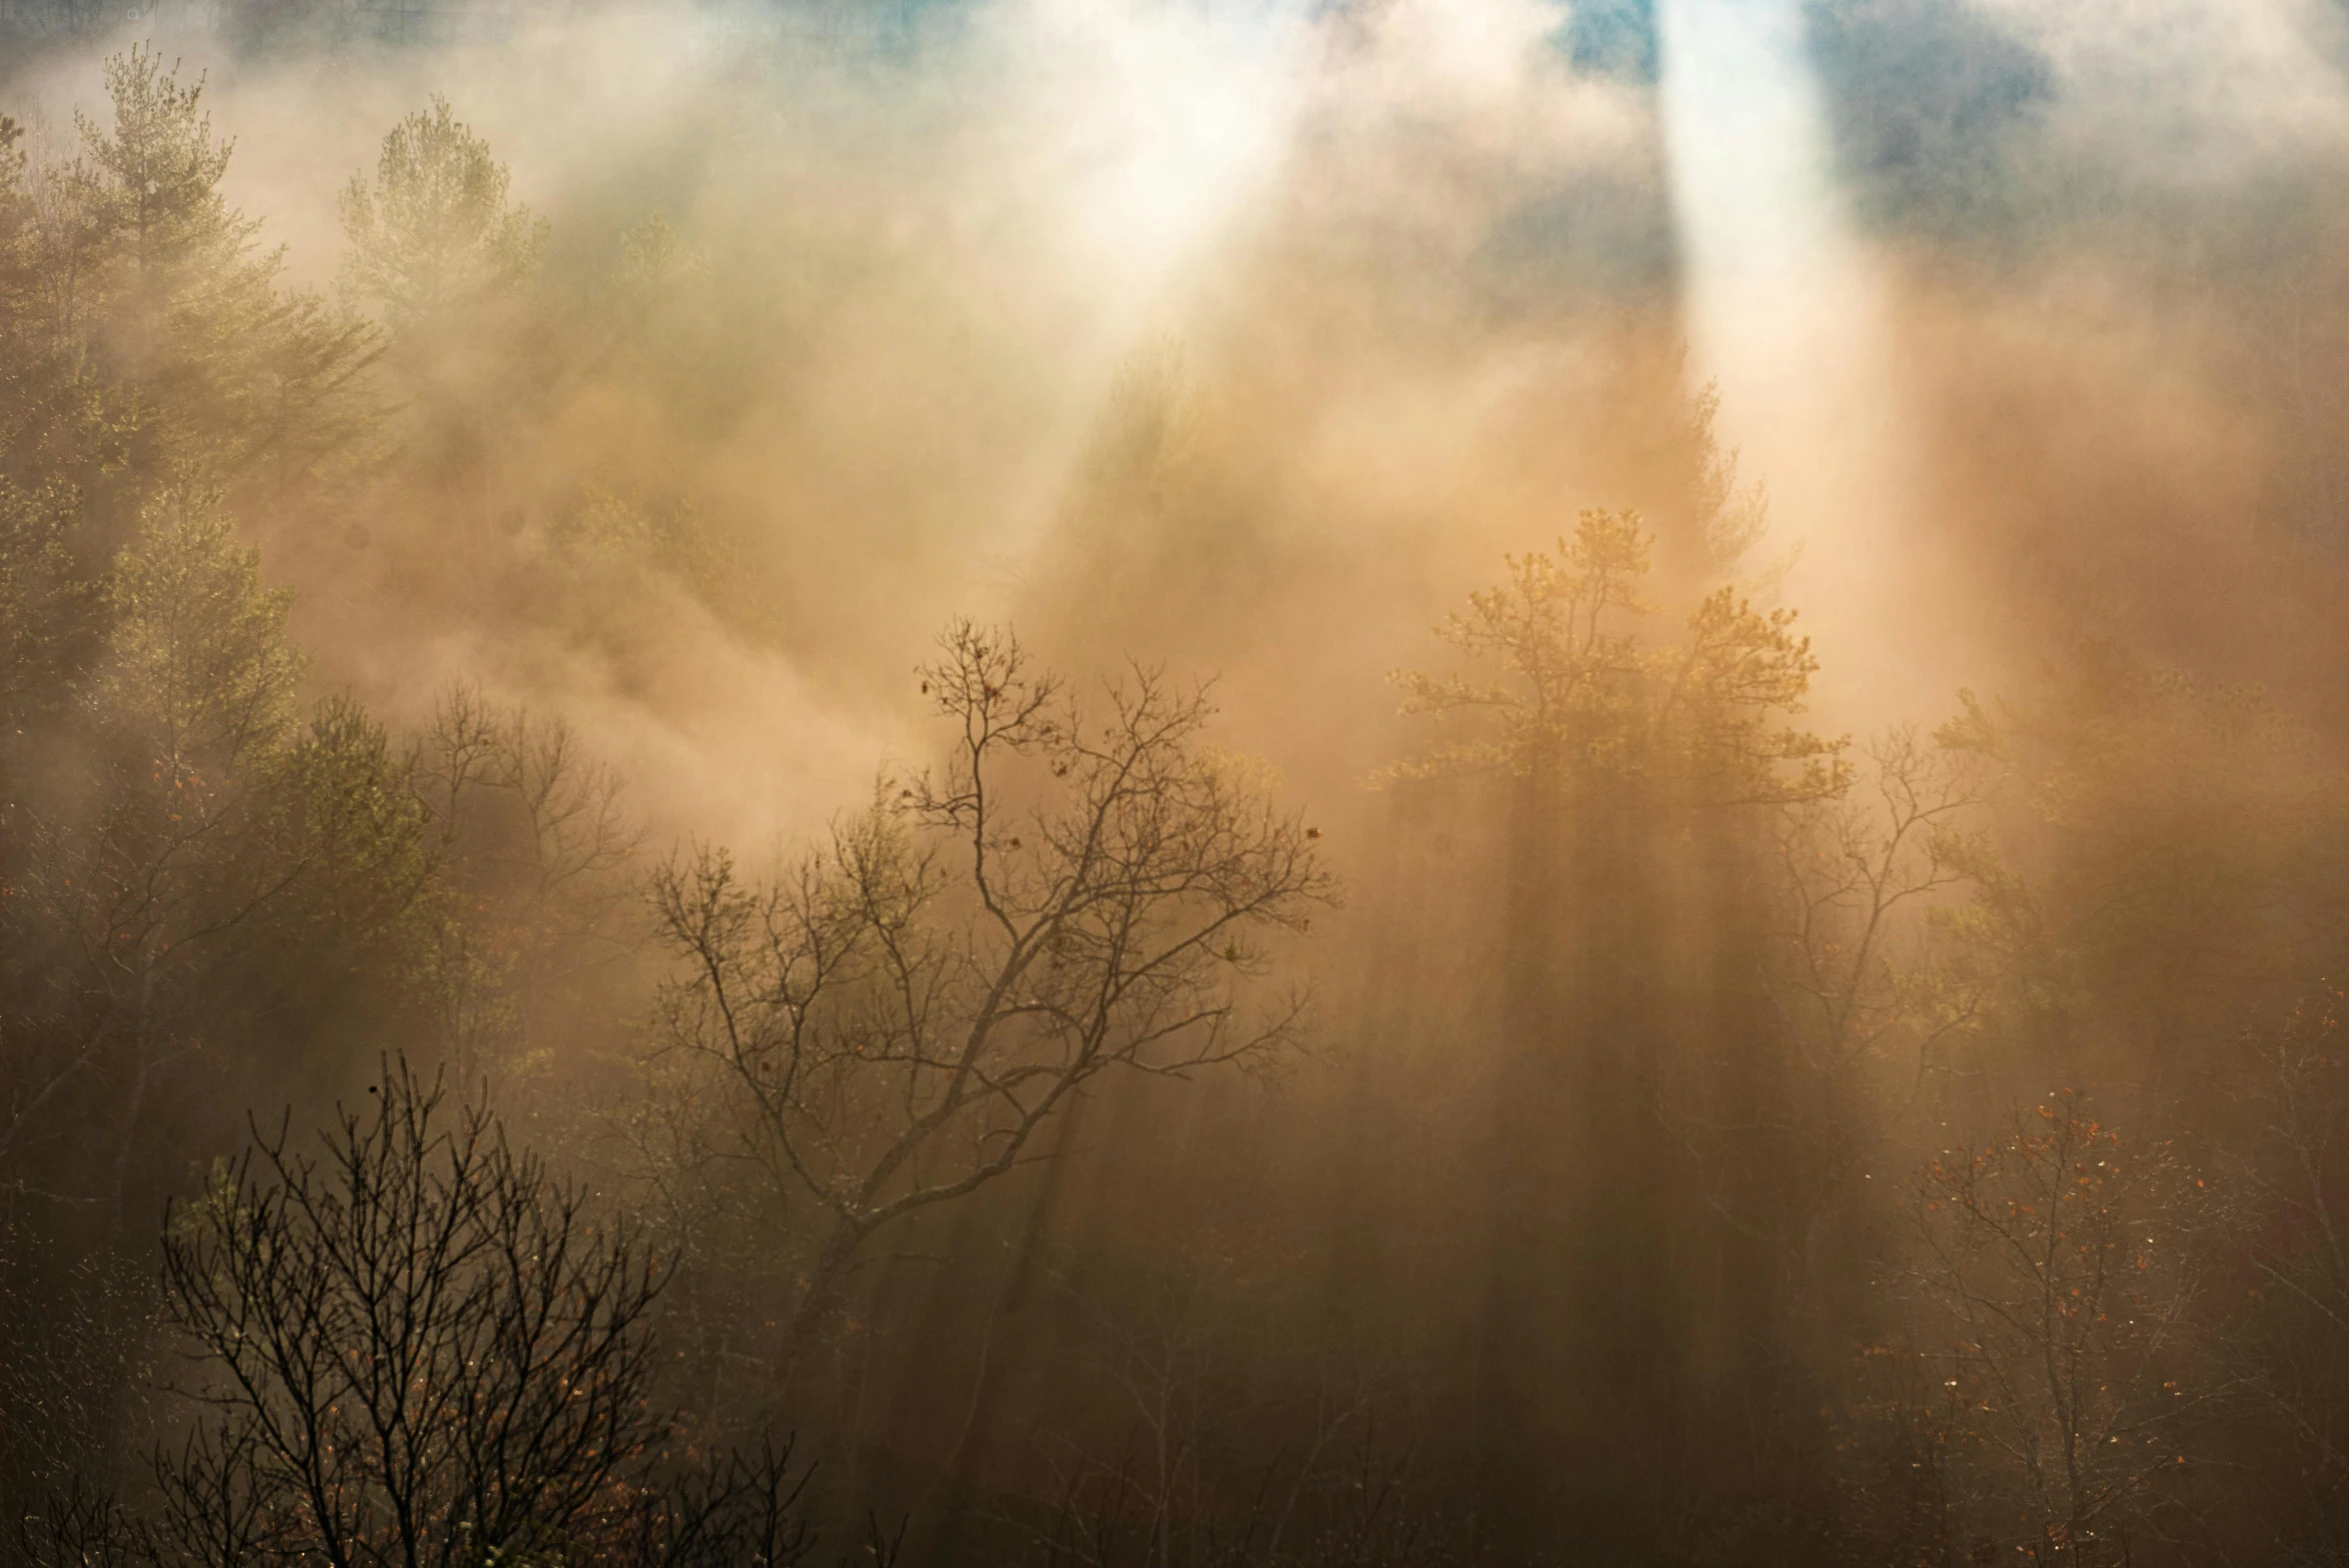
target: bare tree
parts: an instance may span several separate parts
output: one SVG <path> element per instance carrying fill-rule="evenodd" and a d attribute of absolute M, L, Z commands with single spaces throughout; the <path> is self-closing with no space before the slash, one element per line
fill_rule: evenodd
<path fill-rule="evenodd" d="M 2164 1145 L 2134 1144 L 2094 1119 L 2078 1096 L 2067 1094 L 2018 1119 L 2010 1130 L 1984 1145 L 1945 1151 L 1918 1176 L 1907 1212 L 1914 1247 L 1905 1273 L 1919 1319 L 1912 1352 L 1939 1375 L 1906 1416 L 1933 1429 L 1934 1461 L 1947 1467 L 1951 1512 L 1948 1546 L 1962 1530 L 1997 1555 L 2018 1551 L 2031 1561 L 2077 1564 L 2125 1561 L 2131 1532 L 2149 1532 L 2188 1457 L 2185 1432 L 2214 1396 L 2197 1372 L 2189 1315 L 2201 1276 L 2189 1241 L 2198 1183 Z"/>
<path fill-rule="evenodd" d="M 443 692 L 419 749 L 418 783 L 434 819 L 443 881 L 458 910 L 441 923 L 431 969 L 440 1036 L 462 1070 L 496 1080 L 540 1062 L 549 1050 L 549 1025 L 593 972 L 627 953 L 641 933 L 636 881 L 628 873 L 641 836 L 627 808 L 618 776 L 588 755 L 566 722 L 491 703 L 473 686 L 456 683 Z"/>
<path fill-rule="evenodd" d="M 2261 1419 L 2246 1425 L 2258 1487 L 2257 1515 L 2274 1528 L 2277 1560 L 2330 1563 L 2349 1553 L 2349 1233 L 2349 1067 L 2340 1055 L 2340 990 L 2328 986 L 2287 1013 L 2263 1044 L 2264 1068 L 2246 1093 L 2253 1136 L 2239 1140 L 2224 1165 L 2230 1177 L 2221 1255 L 2242 1286 L 2239 1303 L 2215 1337 L 2215 1349 Z"/>
<path fill-rule="evenodd" d="M 1397 1449 L 1385 1418 L 1410 1409 L 1373 1366 L 1323 1339 L 1307 1356 L 1265 1352 L 1282 1337 L 1270 1307 L 1279 1290 L 1270 1277 L 1294 1272 L 1302 1261 L 1291 1253 L 1258 1254 L 1211 1233 L 1169 1259 L 1105 1268 L 1072 1258 L 1048 1276 L 1073 1311 L 1058 1333 L 1054 1386 L 1100 1401 L 1092 1422 L 1041 1424 L 1035 1456 L 1052 1481 L 1053 1506 L 1015 1505 L 995 1515 L 1046 1561 L 1165 1568 L 1184 1563 L 1401 1563 L 1410 1544 L 1432 1545 L 1439 1523 L 1407 1496 L 1408 1452 Z"/>
<path fill-rule="evenodd" d="M 447 1113 L 442 1088 L 390 1063 L 368 1112 L 342 1111 L 318 1158 L 298 1152 L 284 1132 L 259 1138 L 200 1201 L 169 1216 L 163 1249 L 167 1306 L 199 1375 L 190 1391 L 208 1410 L 181 1443 L 156 1453 L 157 1504 L 134 1515 L 75 1496 L 27 1535 L 36 1562 L 101 1560 L 98 1550 L 156 1566 L 323 1562 L 342 1568 L 473 1568 L 505 1558 L 675 1565 L 794 1561 L 806 1544 L 782 1456 L 730 1460 L 681 1477 L 666 1472 L 669 1424 L 647 1404 L 654 1352 L 645 1317 L 666 1276 L 627 1229 L 594 1224 L 579 1191 L 551 1178 L 537 1158 L 509 1148 L 493 1118 L 474 1108 Z"/>
<path fill-rule="evenodd" d="M 959 622 L 941 638 L 942 657 L 921 671 L 924 692 L 954 734 L 948 763 L 895 787 L 771 884 L 748 880 L 724 851 L 705 850 L 655 878 L 661 929 L 685 966 L 660 1008 L 660 1050 L 711 1072 L 741 1144 L 786 1198 L 814 1207 L 821 1236 L 801 1287 L 788 1342 L 798 1346 L 832 1314 L 859 1249 L 891 1223 L 973 1192 L 1027 1160 L 1036 1132 L 1101 1073 L 1117 1070 L 1176 1076 L 1264 1057 L 1296 1038 L 1302 1003 L 1249 1007 L 1243 982 L 1268 968 L 1268 936 L 1298 929 L 1335 893 L 1309 826 L 1277 810 L 1249 768 L 1202 745 L 1209 698 L 1137 667 L 1091 712 L 1007 635 Z"/>
<path fill-rule="evenodd" d="M 1968 1006 L 1937 1006 L 1939 988 L 1921 987 L 1900 961 L 1924 914 L 1995 865 L 1995 853 L 1971 820 L 1990 798 L 1984 769 L 1973 755 L 1922 741 L 1911 726 L 1891 730 L 1867 746 L 1867 784 L 1846 795 L 1791 807 L 1776 844 L 1789 913 L 1785 962 L 1775 985 L 1809 1070 L 1832 1078 L 1885 1053 L 1902 1034 L 1922 1079 L 1937 1043 L 1971 1018 Z"/>
<path fill-rule="evenodd" d="M 589 757 L 567 722 L 533 714 L 526 707 L 499 708 L 474 687 L 458 682 L 442 693 L 427 735 L 421 772 L 440 830 L 444 854 L 465 866 L 480 891 L 500 890 L 521 904 L 520 917 L 552 939 L 598 936 L 624 895 L 613 873 L 634 852 L 640 836 L 623 803 L 621 782 L 611 769 Z"/>
<path fill-rule="evenodd" d="M 1732 1104 L 1725 1117 L 1706 1113 L 1701 1082 L 1666 1086 L 1665 1123 L 1680 1130 L 1691 1157 L 1707 1163 L 1707 1199 L 1746 1234 L 1767 1234 L 1784 1249 L 1799 1281 L 1812 1274 L 1837 1195 L 1880 1149 L 1868 1078 L 1897 1053 L 1923 1082 L 1944 1039 L 1972 1023 L 1981 990 L 1924 962 L 1929 917 L 1957 891 L 1996 873 L 1996 853 L 1969 820 L 1989 798 L 1983 766 L 1968 753 L 1925 742 L 1904 725 L 1871 741 L 1852 791 L 1831 797 L 1799 800 L 1782 808 L 1771 839 L 1779 914 L 1770 963 L 1763 968 L 1790 1046 L 1783 1072 L 1801 1090 L 1775 1112 L 1773 1158 L 1783 1167 L 1789 1151 L 1798 1150 L 1814 1181 L 1756 1184 L 1751 1171 L 1705 1139 L 1734 1129 L 1757 1114 L 1751 1104 Z"/>

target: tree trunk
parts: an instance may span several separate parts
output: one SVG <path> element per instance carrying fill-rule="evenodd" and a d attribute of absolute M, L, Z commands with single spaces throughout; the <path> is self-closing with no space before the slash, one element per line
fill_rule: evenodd
<path fill-rule="evenodd" d="M 867 1234 L 863 1228 L 844 1218 L 836 1222 L 834 1230 L 812 1266 L 807 1283 L 785 1332 L 781 1372 L 786 1396 L 813 1354 L 820 1347 L 844 1302 L 848 1265 Z"/>

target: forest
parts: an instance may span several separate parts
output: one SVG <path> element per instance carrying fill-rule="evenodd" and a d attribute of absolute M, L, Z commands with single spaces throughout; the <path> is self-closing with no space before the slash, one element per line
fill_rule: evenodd
<path fill-rule="evenodd" d="M 387 31 L 361 10 L 257 3 L 0 30 L 0 1568 L 848 1568 L 1392 1568 L 2340 1564 L 2349 1549 L 2349 11 L 2299 0 L 1450 0 L 971 0 L 820 27 L 811 8 L 553 8 Z"/>

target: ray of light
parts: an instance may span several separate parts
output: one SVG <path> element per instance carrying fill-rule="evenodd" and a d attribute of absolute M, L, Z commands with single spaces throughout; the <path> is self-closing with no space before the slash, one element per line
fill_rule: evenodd
<path fill-rule="evenodd" d="M 1016 68 L 1025 89 L 1007 117 L 1006 142 L 1022 150 L 1014 212 L 1049 231 L 1046 248 L 1065 269 L 1055 338 L 1076 399 L 1067 428 L 1040 459 L 1017 513 L 1033 521 L 1011 553 L 1034 546 L 1078 468 L 1098 405 L 1127 356 L 1166 335 L 1226 226 L 1268 182 L 1288 144 L 1302 99 L 1306 12 L 1291 0 L 1235 7 L 1208 0 L 1014 0 L 998 14 L 1004 60 Z"/>
<path fill-rule="evenodd" d="M 1855 720 L 1874 719 L 1874 706 L 1905 703 L 1920 681 L 1932 687 L 1934 654 L 1914 630 L 1918 563 L 1912 526 L 1917 475 L 1887 335 L 1887 304 L 1879 264 L 1857 237 L 1834 173 L 1825 109 L 1804 45 L 1801 0 L 1660 0 L 1661 101 L 1676 216 L 1683 248 L 1685 317 L 1698 376 L 1721 387 L 1721 434 L 1742 453 L 1745 474 L 1767 480 L 1773 501 L 1773 548 L 1799 541 L 1803 553 L 1785 588 L 1821 641 L 1829 696 Z M 1856 700 L 1862 670 L 1869 698 Z"/>

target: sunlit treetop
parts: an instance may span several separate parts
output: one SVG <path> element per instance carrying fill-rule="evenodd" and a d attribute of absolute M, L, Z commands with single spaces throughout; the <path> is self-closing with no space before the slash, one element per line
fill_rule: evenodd
<path fill-rule="evenodd" d="M 454 116 L 449 102 L 435 95 L 430 110 L 411 113 L 384 140 L 374 184 L 355 174 L 340 199 L 347 246 L 341 283 L 350 294 L 381 309 L 395 327 L 405 327 L 450 308 L 479 301 L 536 274 L 547 241 L 548 224 L 521 204 L 508 202 L 510 175 L 483 138 Z"/>
<path fill-rule="evenodd" d="M 1638 633 L 1638 622 L 1656 611 L 1640 590 L 1651 569 L 1651 539 L 1636 512 L 1586 510 L 1554 551 L 1506 557 L 1507 580 L 1475 594 L 1435 632 L 1474 664 L 1477 673 L 1396 672 L 1407 712 L 1468 720 L 1482 731 L 1473 739 L 1449 742 L 1394 771 L 1401 778 L 1499 768 L 1556 788 L 1579 788 L 1607 781 L 1643 780 L 1695 805 L 1786 803 L 1838 794 L 1849 785 L 1844 739 L 1828 740 L 1780 721 L 1801 714 L 1817 664 L 1808 638 L 1795 634 L 1793 610 L 1760 611 L 1730 587 L 1706 595 L 1688 616 L 1683 641 L 1653 644 Z"/>

